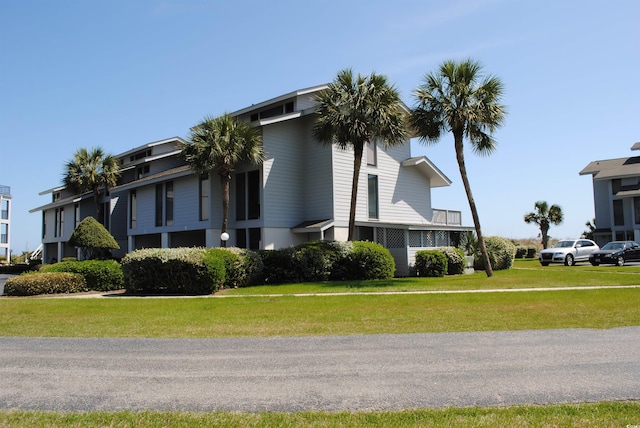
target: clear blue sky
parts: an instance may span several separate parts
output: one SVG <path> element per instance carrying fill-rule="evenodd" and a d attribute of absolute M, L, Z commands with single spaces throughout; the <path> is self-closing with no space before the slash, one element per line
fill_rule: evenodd
<path fill-rule="evenodd" d="M 594 215 L 591 177 L 577 175 L 590 161 L 631 155 L 630 146 L 640 140 L 640 0 L 433 0 L 220 1 L 210 0 L 0 0 L 0 184 L 10 186 L 13 198 L 11 240 L 14 255 L 40 243 L 41 215 L 27 211 L 50 201 L 38 192 L 60 185 L 65 163 L 78 148 L 100 146 L 112 155 L 163 138 L 182 136 L 206 115 L 221 115 L 297 89 L 329 82 L 344 67 L 366 75 L 372 71 L 387 75 L 409 107 L 414 105 L 413 91 L 427 72 L 434 71 L 443 60 L 472 58 L 481 62 L 487 72 L 502 78 L 509 113 L 504 127 L 496 134 L 499 149 L 488 158 L 466 152 L 467 166 L 484 234 L 516 238 L 536 237 L 538 230 L 522 220 L 538 199 L 562 206 L 566 221 L 549 232 L 557 238 L 579 235 Z M 462 210 L 464 225 L 473 225 L 454 155 L 453 138 L 449 133 L 435 146 L 426 147 L 412 141 L 413 155 L 427 155 L 454 183 L 449 187 L 432 190 L 433 208 Z"/>

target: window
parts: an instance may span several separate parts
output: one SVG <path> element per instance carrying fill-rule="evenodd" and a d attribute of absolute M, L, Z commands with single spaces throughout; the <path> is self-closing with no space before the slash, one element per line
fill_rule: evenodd
<path fill-rule="evenodd" d="M 0 218 L 6 220 L 9 218 L 9 200 L 5 199 L 2 199 L 2 203 L 1 210 Z"/>
<path fill-rule="evenodd" d="M 0 224 L 0 243 L 5 244 L 9 243 L 8 242 L 8 224 L 4 223 Z"/>
<path fill-rule="evenodd" d="M 622 185 L 622 179 L 612 179 L 612 194 L 614 195 L 618 193 L 621 189 Z"/>
<path fill-rule="evenodd" d="M 155 226 L 162 226 L 163 220 L 163 184 L 157 184 L 156 187 L 156 198 L 155 196 L 156 201 L 155 222 Z"/>
<path fill-rule="evenodd" d="M 253 113 L 250 117 L 250 121 L 256 121 L 259 119 L 265 119 L 293 112 L 294 110 L 294 105 L 293 101 L 285 103 L 270 107 L 261 111 L 257 113 Z"/>
<path fill-rule="evenodd" d="M 166 183 L 156 185 L 156 201 L 155 224 L 156 226 L 173 225 L 174 218 L 173 214 L 174 210 L 174 199 L 173 182 L 168 182 Z"/>
<path fill-rule="evenodd" d="M 138 167 L 136 170 L 136 179 L 139 179 L 145 176 L 150 173 L 150 169 L 149 165 L 143 165 L 145 166 Z"/>
<path fill-rule="evenodd" d="M 374 142 L 367 142 L 366 147 L 366 155 L 367 165 L 374 166 L 378 165 L 377 164 L 377 144 Z"/>
<path fill-rule="evenodd" d="M 135 189 L 131 190 L 129 196 L 130 200 L 129 207 L 130 220 L 129 227 L 132 229 L 136 228 L 137 220 L 137 194 Z"/>
<path fill-rule="evenodd" d="M 614 225 L 617 226 L 623 226 L 624 224 L 624 219 L 623 200 L 619 199 L 613 201 L 613 207 Z"/>
<path fill-rule="evenodd" d="M 63 235 L 64 227 L 64 208 L 55 209 L 54 235 L 54 237 L 60 237 Z"/>
<path fill-rule="evenodd" d="M 378 200 L 378 177 L 374 175 L 368 175 L 368 215 L 370 219 L 379 219 Z"/>
<path fill-rule="evenodd" d="M 250 228 L 249 231 L 249 249 L 254 250 L 259 250 L 260 248 L 261 234 L 261 230 L 258 228 Z"/>
<path fill-rule="evenodd" d="M 239 248 L 247 248 L 246 241 L 246 229 L 237 229 L 236 232 L 236 246 Z"/>
<path fill-rule="evenodd" d="M 640 224 L 640 197 L 634 197 L 634 208 L 635 224 Z"/>
<path fill-rule="evenodd" d="M 80 217 L 80 207 L 78 203 L 77 202 L 74 206 L 74 230 L 78 226 L 81 220 Z"/>
<path fill-rule="evenodd" d="M 200 177 L 199 196 L 200 203 L 199 210 L 199 221 L 205 221 L 209 220 L 209 174 L 204 174 Z"/>
<path fill-rule="evenodd" d="M 166 205 L 165 220 L 165 225 L 174 225 L 174 197 L 173 182 L 167 182 L 165 185 L 165 201 Z"/>
<path fill-rule="evenodd" d="M 260 170 L 257 170 L 246 173 L 242 173 L 236 174 L 236 220 L 255 219 L 260 219 Z"/>
<path fill-rule="evenodd" d="M 247 182 L 248 198 L 247 202 L 248 206 L 248 219 L 256 219 L 260 218 L 260 180 L 259 171 L 255 170 L 247 173 Z"/>

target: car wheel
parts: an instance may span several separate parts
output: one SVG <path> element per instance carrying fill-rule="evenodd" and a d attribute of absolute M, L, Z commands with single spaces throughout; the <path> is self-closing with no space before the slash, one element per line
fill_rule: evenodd
<path fill-rule="evenodd" d="M 541 265 L 543 266 L 547 266 L 550 264 L 547 262 L 541 262 Z"/>
<path fill-rule="evenodd" d="M 599 263 L 597 262 L 591 262 L 592 266 L 599 266 Z"/>
<path fill-rule="evenodd" d="M 565 266 L 573 266 L 575 263 L 573 255 L 569 254 L 565 257 Z"/>
<path fill-rule="evenodd" d="M 615 263 L 619 266 L 623 266 L 625 262 L 624 258 L 623 256 L 619 256 L 617 259 L 617 263 Z"/>

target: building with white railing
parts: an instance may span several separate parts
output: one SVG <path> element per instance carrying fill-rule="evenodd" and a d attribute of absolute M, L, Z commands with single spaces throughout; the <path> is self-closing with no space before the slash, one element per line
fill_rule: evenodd
<path fill-rule="evenodd" d="M 10 262 L 10 223 L 11 217 L 10 213 L 11 201 L 10 186 L 0 185 L 0 263 L 6 262 Z"/>

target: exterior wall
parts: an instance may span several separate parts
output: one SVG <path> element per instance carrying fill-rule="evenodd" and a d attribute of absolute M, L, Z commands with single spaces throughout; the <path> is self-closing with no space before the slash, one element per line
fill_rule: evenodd
<path fill-rule="evenodd" d="M 3 260 L 10 264 L 11 249 L 10 251 L 11 239 L 11 206 L 12 204 L 10 190 L 9 186 L 0 185 L 0 230 L 4 232 L 6 229 L 6 234 L 2 235 L 0 241 L 0 262 Z"/>

